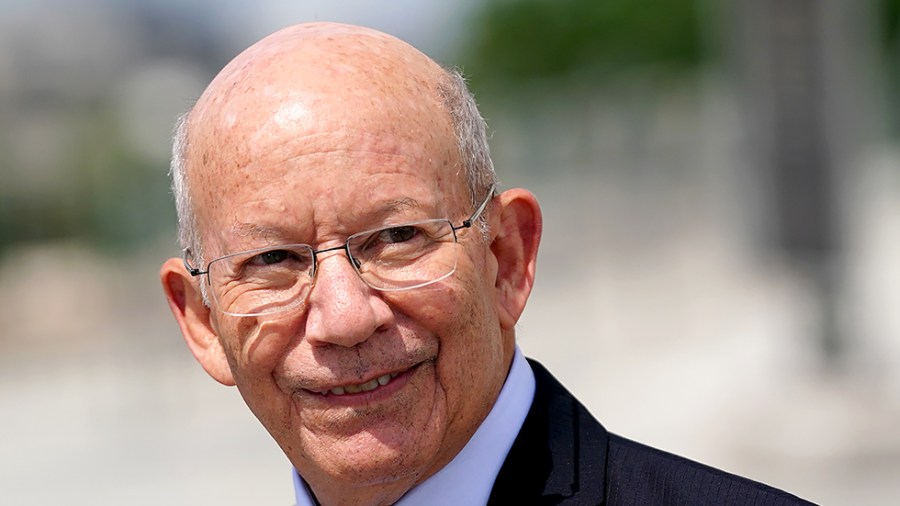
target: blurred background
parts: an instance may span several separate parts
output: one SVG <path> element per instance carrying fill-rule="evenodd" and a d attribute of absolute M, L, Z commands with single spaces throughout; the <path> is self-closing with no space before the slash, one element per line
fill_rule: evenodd
<path fill-rule="evenodd" d="M 545 230 L 535 291 L 518 331 L 523 351 L 545 363 L 611 431 L 786 489 L 821 504 L 893 505 L 900 501 L 900 232 L 900 0 L 573 0 L 357 1 L 116 0 L 1 0 L 0 10 L 0 469 L 2 504 L 292 505 L 290 465 L 234 391 L 220 386 L 195 365 L 164 302 L 156 271 L 165 258 L 178 255 L 167 169 L 171 126 L 221 67 L 247 45 L 295 21 L 332 20 L 368 25 L 402 37 L 443 63 L 457 65 L 469 76 L 493 132 L 492 149 L 503 187 L 532 188 L 544 206 Z"/>

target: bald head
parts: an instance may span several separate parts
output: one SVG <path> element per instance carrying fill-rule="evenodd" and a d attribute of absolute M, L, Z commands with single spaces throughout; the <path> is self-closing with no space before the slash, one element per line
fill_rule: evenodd
<path fill-rule="evenodd" d="M 206 179 L 251 168 L 253 160 L 284 148 L 285 138 L 314 137 L 319 131 L 341 129 L 360 138 L 386 124 L 392 125 L 392 135 L 418 143 L 424 152 L 450 140 L 459 164 L 459 173 L 474 203 L 495 180 L 486 140 L 485 125 L 461 76 L 455 70 L 447 71 L 411 45 L 391 36 L 368 28 L 329 23 L 312 23 L 288 27 L 261 40 L 236 57 L 215 77 L 191 111 L 182 118 L 176 132 L 171 170 L 179 215 L 179 236 L 183 246 L 200 255 L 201 245 L 193 202 L 202 197 L 188 188 L 204 188 Z M 391 150 L 391 146 L 378 146 L 378 139 L 369 139 L 375 149 Z"/>
<path fill-rule="evenodd" d="M 382 115 L 389 115 L 400 124 L 404 115 L 430 115 L 435 123 L 450 125 L 449 115 L 438 113 L 440 108 L 439 87 L 448 78 L 442 68 L 410 45 L 397 39 L 366 28 L 329 24 L 310 24 L 287 28 L 264 39 L 243 52 L 223 69 L 200 98 L 189 121 L 190 131 L 221 141 L 222 137 L 234 134 L 253 136 L 269 129 L 292 128 L 300 135 L 313 134 L 327 123 L 342 122 L 355 129 L 367 130 L 366 120 L 383 120 Z M 365 111 L 378 113 L 362 115 Z"/>

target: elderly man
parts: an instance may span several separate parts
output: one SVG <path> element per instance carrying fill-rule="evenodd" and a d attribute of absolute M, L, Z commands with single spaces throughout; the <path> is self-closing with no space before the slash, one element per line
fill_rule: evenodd
<path fill-rule="evenodd" d="M 521 188 L 498 192 L 482 120 L 459 74 L 444 69 L 406 43 L 373 30 L 337 24 L 307 24 L 281 30 L 247 49 L 221 71 L 177 128 L 172 171 L 184 257 L 169 259 L 160 275 L 171 308 L 196 359 L 220 383 L 237 386 L 245 401 L 294 465 L 297 503 L 305 504 L 798 504 L 804 501 L 776 490 L 610 435 L 543 367 L 522 357 L 513 330 L 532 288 L 542 221 L 536 197 Z"/>

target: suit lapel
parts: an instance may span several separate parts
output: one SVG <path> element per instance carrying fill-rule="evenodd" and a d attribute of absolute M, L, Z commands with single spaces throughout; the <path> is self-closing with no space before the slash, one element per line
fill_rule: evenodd
<path fill-rule="evenodd" d="M 558 504 L 577 499 L 581 503 L 602 503 L 605 486 L 605 468 L 608 434 L 573 396 L 539 363 L 529 360 L 536 379 L 535 397 L 525 421 L 497 477 L 488 505 L 525 504 Z"/>

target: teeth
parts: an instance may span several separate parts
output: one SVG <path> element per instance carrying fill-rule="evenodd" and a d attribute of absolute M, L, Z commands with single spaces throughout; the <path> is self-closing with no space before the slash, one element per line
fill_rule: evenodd
<path fill-rule="evenodd" d="M 353 394 L 372 391 L 380 386 L 385 386 L 394 378 L 396 378 L 399 373 L 389 373 L 362 384 L 340 386 L 331 389 L 327 392 L 333 395 L 340 396 L 348 393 Z"/>

